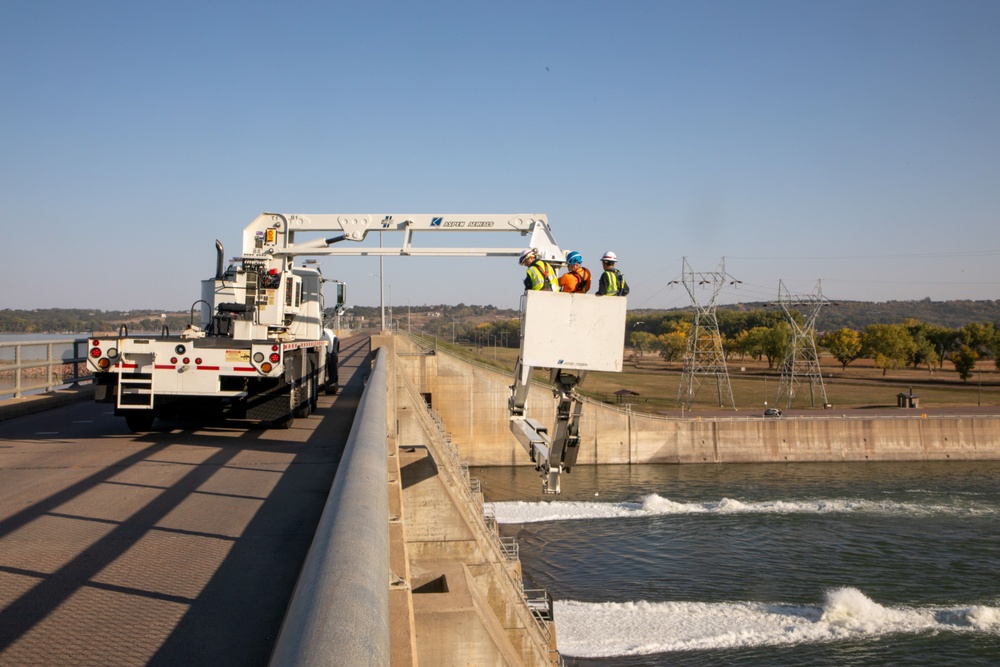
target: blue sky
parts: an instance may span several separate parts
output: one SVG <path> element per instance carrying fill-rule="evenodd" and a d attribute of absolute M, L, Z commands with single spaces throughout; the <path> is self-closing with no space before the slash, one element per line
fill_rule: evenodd
<path fill-rule="evenodd" d="M 743 283 L 722 293 L 721 302 L 775 300 L 780 279 L 792 294 L 812 294 L 819 279 L 828 299 L 1000 299 L 1000 3 L 993 1 L 761 1 L 232 3 L 0 2 L 0 193 L 9 283 L 0 308 L 188 309 L 200 295 L 199 281 L 214 274 L 215 238 L 236 256 L 242 229 L 262 211 L 294 213 L 547 213 L 559 245 L 580 251 L 594 271 L 604 250 L 614 249 L 631 287 L 630 308 L 685 307 L 691 298 L 678 284 L 685 256 L 695 271 L 725 270 Z M 514 259 L 388 258 L 383 271 L 393 306 L 460 303 L 517 307 L 523 272 Z M 324 274 L 347 282 L 351 303 L 377 306 L 379 265 L 375 258 L 323 259 Z M 470 233 L 467 245 L 487 245 Z"/>

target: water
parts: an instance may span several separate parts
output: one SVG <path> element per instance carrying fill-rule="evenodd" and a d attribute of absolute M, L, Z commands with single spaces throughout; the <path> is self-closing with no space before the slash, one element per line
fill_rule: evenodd
<path fill-rule="evenodd" d="M 568 664 L 580 667 L 675 665 L 831 665 L 998 665 L 1000 658 L 1000 462 L 579 467 L 562 480 L 562 496 L 542 496 L 538 474 L 529 468 L 475 468 L 505 534 L 518 536 L 526 586 L 546 588 L 555 600 L 558 645 Z"/>

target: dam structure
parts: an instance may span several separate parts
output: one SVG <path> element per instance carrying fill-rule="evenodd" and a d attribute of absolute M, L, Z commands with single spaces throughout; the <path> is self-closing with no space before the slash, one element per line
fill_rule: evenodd
<path fill-rule="evenodd" d="M 499 538 L 496 522 L 485 508 L 477 480 L 469 478 L 468 468 L 443 419 L 434 408 L 434 398 L 421 390 L 411 377 L 412 368 L 428 368 L 427 360 L 438 355 L 434 349 L 422 348 L 401 336 L 372 336 L 371 349 L 386 347 L 388 385 L 387 410 L 389 465 L 390 567 L 393 584 L 390 593 L 390 621 L 394 664 L 455 665 L 559 665 L 551 599 L 542 591 L 524 590 L 515 541 Z"/>
<path fill-rule="evenodd" d="M 1000 414 L 931 414 L 917 410 L 901 410 L 899 415 L 823 412 L 808 416 L 773 418 L 735 414 L 728 417 L 662 417 L 585 399 L 580 424 L 580 449 L 576 465 L 601 464 L 659 464 L 989 460 L 1000 459 Z M 403 351 L 400 360 L 411 379 L 441 417 L 466 463 L 472 466 L 515 466 L 532 464 L 507 427 L 507 401 L 510 379 L 502 372 L 440 350 L 430 356 Z M 551 427 L 556 402 L 548 386 L 538 382 L 529 397 L 527 413 Z M 398 336 L 399 348 L 418 349 L 420 345 Z"/>
<path fill-rule="evenodd" d="M 529 664 L 558 663 L 550 599 L 543 593 L 533 600 L 521 586 L 516 544 L 500 541 L 475 480 L 468 479 L 467 466 L 519 466 L 533 465 L 507 426 L 511 378 L 497 369 L 461 358 L 404 335 L 373 336 L 372 348 L 385 345 L 391 352 L 389 417 L 399 475 L 390 463 L 390 501 L 402 520 L 393 524 L 394 538 L 402 551 L 393 570 L 410 581 L 406 610 L 414 619 L 414 650 L 425 664 Z M 1000 415 L 930 415 L 912 411 L 901 417 L 877 415 L 861 417 L 818 412 L 816 417 L 781 419 L 750 417 L 672 419 L 643 414 L 587 400 L 581 417 L 578 465 L 987 460 L 1000 459 Z M 537 382 L 530 393 L 526 412 L 551 427 L 557 401 L 549 387 Z M 472 635 L 479 638 L 476 659 L 462 655 Z M 490 634 L 490 626 L 504 631 Z"/>

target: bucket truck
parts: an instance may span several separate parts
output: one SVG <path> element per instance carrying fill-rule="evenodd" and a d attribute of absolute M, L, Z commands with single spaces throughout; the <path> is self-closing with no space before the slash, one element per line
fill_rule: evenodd
<path fill-rule="evenodd" d="M 298 214 L 262 213 L 242 231 L 242 253 L 225 268 L 223 249 L 218 240 L 215 278 L 203 281 L 201 298 L 192 305 L 190 325 L 180 334 L 130 335 L 124 328 L 116 335 L 89 338 L 88 364 L 95 377 L 95 400 L 111 403 L 133 431 L 148 431 L 157 417 L 190 419 L 206 412 L 283 427 L 313 410 L 320 387 L 336 393 L 338 340 L 323 324 L 325 280 L 317 266 L 296 266 L 296 260 L 303 257 L 346 256 L 397 256 L 516 257 L 527 247 L 535 248 L 542 259 L 561 265 L 566 254 L 556 245 L 545 214 Z M 588 369 L 620 371 L 625 299 L 546 293 L 562 301 L 537 306 L 547 299 L 542 293 L 527 294 L 521 356 L 510 402 L 511 430 L 528 451 L 546 481 L 546 489 L 558 491 L 558 473 L 574 465 L 580 409 L 574 389 Z M 525 415 L 528 381 L 532 367 L 551 367 L 557 387 L 562 387 L 559 414 L 553 441 L 542 426 Z M 515 232 L 529 239 L 516 247 L 425 247 L 414 243 L 415 237 L 446 232 Z M 383 247 L 383 235 L 402 235 L 399 245 Z M 545 340 L 545 327 L 555 333 L 571 333 L 556 340 Z M 610 316 L 615 324 L 610 330 L 600 323 Z M 571 341 L 591 337 L 583 348 Z M 338 307 L 343 305 L 343 290 L 338 294 Z M 607 359 L 617 355 L 617 367 Z M 378 233 L 379 245 L 369 242 Z"/>

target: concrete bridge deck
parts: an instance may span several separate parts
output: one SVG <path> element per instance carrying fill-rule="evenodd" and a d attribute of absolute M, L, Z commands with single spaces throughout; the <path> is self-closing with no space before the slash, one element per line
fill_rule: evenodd
<path fill-rule="evenodd" d="M 367 368 L 368 338 L 347 339 L 342 350 L 342 392 L 336 397 L 320 396 L 317 412 L 286 430 L 265 430 L 223 424 L 193 429 L 181 423 L 160 423 L 156 432 L 133 435 L 107 405 L 79 401 L 32 415 L 32 405 L 44 400 L 57 405 L 65 396 L 8 401 L 6 409 L 23 415 L 0 423 L 0 665 L 266 665 L 351 426 Z"/>

